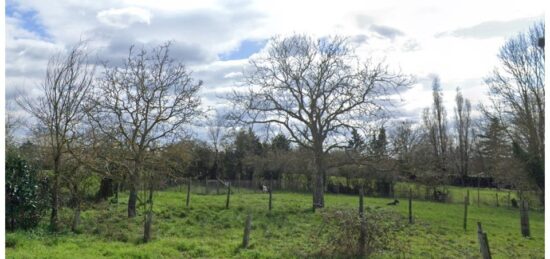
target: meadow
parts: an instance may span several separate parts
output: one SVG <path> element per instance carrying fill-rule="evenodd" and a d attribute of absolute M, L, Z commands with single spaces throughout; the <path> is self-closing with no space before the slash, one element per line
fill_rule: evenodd
<path fill-rule="evenodd" d="M 290 258 L 311 257 L 319 248 L 312 240 L 322 228 L 322 214 L 324 210 L 357 209 L 358 196 L 327 194 L 326 199 L 326 208 L 313 212 L 311 208 L 311 194 L 273 192 L 273 210 L 268 212 L 268 194 L 235 189 L 231 197 L 229 210 L 225 208 L 226 195 L 202 195 L 200 189 L 192 192 L 190 208 L 185 207 L 185 188 L 173 188 L 155 193 L 154 206 L 153 240 L 148 243 L 141 242 L 143 231 L 143 213 L 132 219 L 126 217 L 126 194 L 122 194 L 119 203 L 104 202 L 92 205 L 82 212 L 82 221 L 79 233 L 71 233 L 68 227 L 72 213 L 69 209 L 63 209 L 61 218 L 67 228 L 57 234 L 47 232 L 47 216 L 36 230 L 6 233 L 6 258 Z M 388 251 L 373 256 L 377 258 L 480 258 L 476 225 L 478 221 L 482 222 L 484 230 L 487 234 L 493 258 L 544 258 L 544 212 L 530 211 L 531 238 L 521 237 L 519 211 L 505 206 L 496 207 L 482 203 L 479 207 L 474 203 L 469 206 L 467 231 L 463 231 L 463 203 L 440 203 L 424 201 L 413 201 L 414 224 L 407 224 L 408 206 L 404 199 L 396 206 L 385 205 L 392 199 L 365 197 L 365 204 L 368 209 L 393 211 L 403 216 L 404 227 L 397 234 L 400 243 L 407 250 L 399 252 Z M 244 221 L 248 213 L 252 214 L 252 229 L 249 249 L 241 249 Z"/>

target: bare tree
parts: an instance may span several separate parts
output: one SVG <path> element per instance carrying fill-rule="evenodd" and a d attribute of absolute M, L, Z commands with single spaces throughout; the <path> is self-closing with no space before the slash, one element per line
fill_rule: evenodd
<path fill-rule="evenodd" d="M 457 133 L 457 138 L 458 142 L 457 149 L 457 166 L 458 172 L 462 179 L 463 186 L 468 175 L 469 165 L 470 152 L 472 145 L 470 134 L 472 130 L 471 115 L 471 105 L 469 100 L 464 98 L 462 94 L 457 87 L 455 114 L 455 126 Z"/>
<path fill-rule="evenodd" d="M 70 49 L 67 54 L 58 54 L 50 59 L 47 66 L 45 80 L 41 85 L 42 94 L 39 98 L 23 97 L 17 102 L 28 112 L 37 119 L 38 126 L 44 130 L 47 138 L 47 147 L 53 163 L 53 174 L 51 194 L 51 210 L 50 226 L 53 231 L 58 231 L 58 222 L 60 175 L 64 156 L 67 151 L 67 145 L 74 141 L 77 134 L 75 133 L 77 126 L 81 123 L 84 116 L 84 102 L 92 88 L 93 76 L 95 67 L 88 62 L 88 55 L 85 49 L 85 44 L 81 42 Z"/>
<path fill-rule="evenodd" d="M 484 109 L 486 114 L 490 117 L 497 117 L 505 128 L 514 146 L 514 150 L 517 157 L 524 162 L 527 173 L 536 184 L 542 192 L 541 202 L 544 198 L 544 164 L 545 150 L 544 145 L 545 97 L 545 64 L 544 49 L 538 46 L 539 39 L 544 37 L 545 26 L 542 21 L 532 26 L 527 33 L 521 33 L 507 41 L 501 48 L 498 55 L 501 64 L 493 70 L 491 75 L 486 78 L 486 84 L 488 85 L 491 104 Z"/>
<path fill-rule="evenodd" d="M 162 142 L 173 136 L 200 113 L 198 108 L 200 101 L 197 94 L 203 82 L 195 82 L 184 65 L 175 61 L 169 54 L 170 42 L 152 49 L 150 53 L 143 49 L 136 52 L 132 46 L 126 61 L 120 66 L 110 67 L 106 65 L 104 73 L 94 97 L 90 101 L 88 115 L 95 130 L 111 142 L 117 152 L 112 154 L 117 157 L 109 160 L 128 175 L 130 193 L 128 203 L 128 217 L 135 217 L 138 187 L 138 182 L 144 171 L 144 167 L 151 154 L 161 146 Z"/>
<path fill-rule="evenodd" d="M 335 137 L 346 133 L 352 128 L 357 127 L 367 120 L 377 119 L 383 114 L 388 96 L 397 88 L 409 85 L 411 80 L 405 76 L 389 72 L 386 66 L 381 63 L 366 62 L 361 63 L 345 38 L 337 37 L 329 37 L 316 40 L 304 35 L 294 35 L 286 38 L 273 38 L 268 49 L 267 55 L 250 61 L 251 69 L 245 76 L 246 83 L 250 86 L 247 91 L 235 91 L 230 98 L 241 113 L 233 117 L 247 123 L 271 124 L 284 130 L 293 142 L 311 152 L 315 166 L 313 186 L 313 208 L 324 208 L 324 180 L 326 172 L 326 154 L 333 149 L 346 146 L 345 141 Z"/>
<path fill-rule="evenodd" d="M 443 95 L 441 89 L 439 77 L 435 77 L 432 85 L 433 91 L 433 105 L 432 109 L 426 108 L 423 115 L 424 126 L 428 131 L 428 136 L 433 149 L 434 162 L 436 167 L 435 170 L 445 173 L 447 169 L 448 143 L 448 135 L 446 111 L 443 102 Z"/>

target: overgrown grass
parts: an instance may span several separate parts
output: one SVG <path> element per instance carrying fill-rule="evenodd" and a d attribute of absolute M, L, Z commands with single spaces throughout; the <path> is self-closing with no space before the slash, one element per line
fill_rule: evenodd
<path fill-rule="evenodd" d="M 143 213 L 132 219 L 126 219 L 126 195 L 121 195 L 120 204 L 101 203 L 88 208 L 82 214 L 82 224 L 79 234 L 70 233 L 67 229 L 56 235 L 48 233 L 46 229 L 47 216 L 38 228 L 33 231 L 6 233 L 7 258 L 228 258 L 284 258 L 307 257 L 319 249 L 311 241 L 312 234 L 319 230 L 322 223 L 319 210 L 314 214 L 311 209 L 311 196 L 306 194 L 286 193 L 274 193 L 274 210 L 268 213 L 268 195 L 263 193 L 237 192 L 231 196 L 230 209 L 225 209 L 225 195 L 204 195 L 192 193 L 190 209 L 185 208 L 185 187 L 155 193 L 155 213 L 153 227 L 153 241 L 146 244 L 141 243 L 143 227 Z M 526 239 L 521 236 L 519 222 L 519 211 L 503 207 L 482 206 L 470 205 L 467 231 L 462 230 L 463 205 L 416 201 L 413 204 L 415 224 L 406 227 L 398 236 L 408 249 L 406 254 L 385 253 L 378 257 L 447 258 L 475 258 L 480 256 L 475 224 L 480 220 L 488 236 L 493 258 L 544 258 L 544 213 L 530 211 L 531 237 Z M 326 195 L 326 207 L 332 209 L 343 209 L 356 208 L 358 203 L 357 197 L 346 195 Z M 365 202 L 368 207 L 394 211 L 407 216 L 407 204 L 403 199 L 398 206 L 386 206 L 390 199 L 376 198 L 366 198 Z M 253 215 L 253 227 L 249 249 L 241 249 L 243 227 L 247 212 Z M 70 209 L 63 209 L 61 218 L 68 227 L 71 215 Z"/>

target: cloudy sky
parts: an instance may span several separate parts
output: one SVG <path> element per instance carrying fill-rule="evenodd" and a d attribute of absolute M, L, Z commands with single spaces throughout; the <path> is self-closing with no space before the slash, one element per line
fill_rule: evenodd
<path fill-rule="evenodd" d="M 350 37 L 361 57 L 385 61 L 390 67 L 414 76 L 418 82 L 404 93 L 400 116 L 415 119 L 419 118 L 421 109 L 430 105 L 432 77 L 437 74 L 441 79 L 448 113 L 452 113 L 455 91 L 458 86 L 474 104 L 483 101 L 486 90 L 482 80 L 497 63 L 496 53 L 506 39 L 527 28 L 536 21 L 544 19 L 543 1 L 535 0 L 513 1 L 449 1 L 433 0 L 411 1 L 301 1 L 258 1 L 238 0 L 234 1 L 196 0 L 177 1 L 159 0 L 152 1 L 138 0 L 92 1 L 68 0 L 48 1 L 38 0 L 6 0 L 6 88 L 7 112 L 23 115 L 17 106 L 8 104 L 20 94 L 38 95 L 38 86 L 44 76 L 48 57 L 66 49 L 81 39 L 88 39 L 95 50 L 94 55 L 102 59 L 119 60 L 125 56 L 130 45 L 153 46 L 168 40 L 174 40 L 172 52 L 176 57 L 183 60 L 193 72 L 194 78 L 204 80 L 203 101 L 206 106 L 220 109 L 224 101 L 218 97 L 228 92 L 238 83 L 248 59 L 263 49 L 271 36 L 295 33 L 306 33 L 319 37 L 338 34 Z"/>

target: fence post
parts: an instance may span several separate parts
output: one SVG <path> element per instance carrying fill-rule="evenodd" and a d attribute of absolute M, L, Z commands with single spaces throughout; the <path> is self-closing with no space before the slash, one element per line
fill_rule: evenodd
<path fill-rule="evenodd" d="M 208 180 L 206 176 L 205 179 L 205 187 L 204 194 L 207 195 L 208 193 Z"/>
<path fill-rule="evenodd" d="M 477 191 L 477 206 L 480 207 L 480 179 L 478 175 L 477 184 L 478 182 Z"/>
<path fill-rule="evenodd" d="M 273 210 L 272 209 L 272 196 L 273 182 L 271 178 L 270 180 L 269 195 L 269 211 Z"/>
<path fill-rule="evenodd" d="M 511 198 L 510 191 L 508 191 L 508 207 L 511 208 L 512 207 L 511 204 Z"/>
<path fill-rule="evenodd" d="M 252 218 L 251 214 L 248 214 L 246 220 L 245 224 L 243 240 L 242 247 L 244 248 L 248 248 L 249 242 L 249 237 L 251 229 L 252 219 Z"/>
<path fill-rule="evenodd" d="M 528 211 L 528 202 L 522 197 L 520 208 L 520 214 L 521 232 L 523 237 L 527 237 L 530 236 L 529 220 Z"/>
<path fill-rule="evenodd" d="M 496 206 L 499 207 L 499 201 L 498 197 L 498 193 L 499 192 L 495 193 L 496 199 Z"/>
<path fill-rule="evenodd" d="M 230 198 L 231 188 L 231 182 L 228 181 L 227 197 L 226 202 L 226 209 L 230 208 L 229 207 Z"/>
<path fill-rule="evenodd" d="M 465 197 L 464 198 L 464 211 L 463 228 L 465 232 L 467 229 L 467 216 L 469 201 L 469 190 L 467 190 L 467 193 Z"/>
<path fill-rule="evenodd" d="M 409 207 L 408 205 L 409 211 L 409 224 L 412 224 L 413 223 L 412 208 L 412 188 L 410 188 L 409 191 Z"/>
<path fill-rule="evenodd" d="M 491 255 L 488 242 L 487 234 L 483 232 L 481 225 L 481 222 L 477 222 L 478 230 L 478 239 L 480 247 L 480 251 L 482 255 L 483 259 L 491 259 Z"/>
<path fill-rule="evenodd" d="M 477 193 L 477 204 L 479 208 L 480 206 L 480 189 L 478 186 Z"/>
<path fill-rule="evenodd" d="M 361 186 L 360 190 L 359 205 L 359 209 L 360 227 L 359 248 L 358 252 L 359 256 L 364 256 L 365 254 L 366 233 L 366 226 L 364 210 L 364 193 L 363 186 Z"/>
<path fill-rule="evenodd" d="M 189 177 L 188 181 L 186 202 L 186 207 L 189 208 L 190 201 L 190 197 L 191 183 L 191 177 Z"/>

